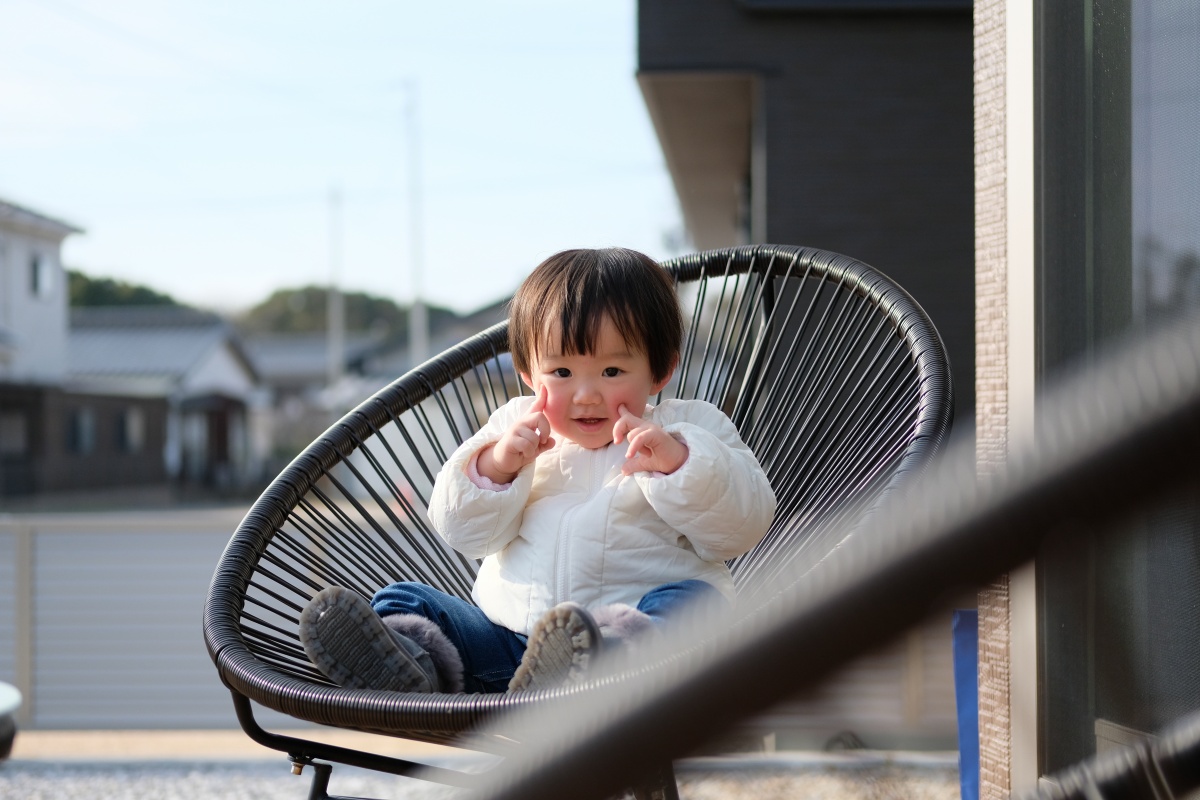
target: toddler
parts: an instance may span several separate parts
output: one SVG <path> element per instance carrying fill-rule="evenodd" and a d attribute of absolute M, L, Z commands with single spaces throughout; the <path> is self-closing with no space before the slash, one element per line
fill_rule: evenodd
<path fill-rule="evenodd" d="M 474 605 L 420 583 L 397 583 L 379 590 L 370 603 L 350 590 L 334 586 L 318 594 L 301 615 L 300 638 L 311 660 L 339 685 L 402 691 L 489 692 L 547 687 L 584 678 L 590 661 L 603 648 L 650 634 L 689 605 L 702 601 L 731 602 L 735 591 L 726 561 L 751 549 L 765 534 L 775 510 L 775 497 L 764 473 L 732 423 L 717 407 L 696 399 L 647 404 L 668 383 L 679 361 L 683 321 L 671 277 L 655 262 L 638 251 L 615 249 L 566 251 L 546 259 L 521 285 L 510 305 L 509 336 L 514 367 L 534 395 L 517 397 L 494 412 L 484 427 L 456 450 L 437 476 L 428 511 L 431 524 L 454 549 L 483 562 L 473 588 Z"/>

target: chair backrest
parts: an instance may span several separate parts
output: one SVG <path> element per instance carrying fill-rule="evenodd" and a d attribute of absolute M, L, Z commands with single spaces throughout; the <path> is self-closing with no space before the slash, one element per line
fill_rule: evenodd
<path fill-rule="evenodd" d="M 780 501 L 776 519 L 763 543 L 731 565 L 742 590 L 770 574 L 803 547 L 834 529 L 830 522 L 848 507 L 860 515 L 912 472 L 921 470 L 946 441 L 952 414 L 952 387 L 944 348 L 930 320 L 906 292 L 875 270 L 848 257 L 802 247 L 758 246 L 701 253 L 665 263 L 678 282 L 688 326 L 680 367 L 662 397 L 702 398 L 726 410 L 761 461 Z M 327 685 L 305 656 L 297 638 L 297 614 L 316 592 L 335 583 L 367 594 L 394 581 L 415 579 L 468 599 L 477 565 L 445 546 L 426 521 L 426 505 L 437 471 L 455 447 L 483 425 L 490 413 L 522 390 L 507 352 L 507 327 L 502 322 L 407 373 L 345 416 L 293 461 L 255 503 L 220 559 L 205 608 L 205 640 L 226 681 L 254 699 L 279 708 L 283 701 L 255 696 L 255 687 L 274 674 Z"/>

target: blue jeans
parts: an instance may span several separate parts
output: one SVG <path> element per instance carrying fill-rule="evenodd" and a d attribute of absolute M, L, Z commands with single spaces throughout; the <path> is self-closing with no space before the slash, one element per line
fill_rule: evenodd
<path fill-rule="evenodd" d="M 371 605 L 380 617 L 398 614 L 416 614 L 431 620 L 438 626 L 460 653 L 464 666 L 464 689 L 469 693 L 505 691 L 524 654 L 527 638 L 492 622 L 479 608 L 466 601 L 420 583 L 404 582 L 391 585 L 375 593 Z M 723 598 L 711 584 L 697 580 L 686 580 L 656 587 L 641 598 L 636 608 L 661 625 L 687 604 L 700 599 Z"/>

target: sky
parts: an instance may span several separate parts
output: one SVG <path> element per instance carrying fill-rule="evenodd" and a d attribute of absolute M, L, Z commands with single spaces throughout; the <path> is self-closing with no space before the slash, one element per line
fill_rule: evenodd
<path fill-rule="evenodd" d="M 408 303 L 416 286 L 427 301 L 467 312 L 508 295 L 537 262 L 563 248 L 622 245 L 667 258 L 682 229 L 680 210 L 636 80 L 636 0 L 464 0 L 450 4 L 399 0 L 204 0 L 0 0 L 0 197 L 86 229 L 65 241 L 62 260 L 69 269 L 149 285 L 182 301 L 226 312 L 248 308 L 279 288 L 327 282 Z"/>

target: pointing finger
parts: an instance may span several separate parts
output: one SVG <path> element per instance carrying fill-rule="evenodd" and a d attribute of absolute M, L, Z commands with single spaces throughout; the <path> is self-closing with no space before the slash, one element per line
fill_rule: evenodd
<path fill-rule="evenodd" d="M 623 405 L 618 408 L 620 416 L 614 425 L 613 432 L 613 442 L 618 444 L 622 441 L 633 431 L 637 429 L 641 422 L 641 419 L 628 413 L 627 409 Z"/>
<path fill-rule="evenodd" d="M 545 384 L 542 384 L 539 388 L 535 399 L 530 408 L 530 412 L 535 413 L 541 413 L 545 408 L 548 397 L 548 390 Z"/>

